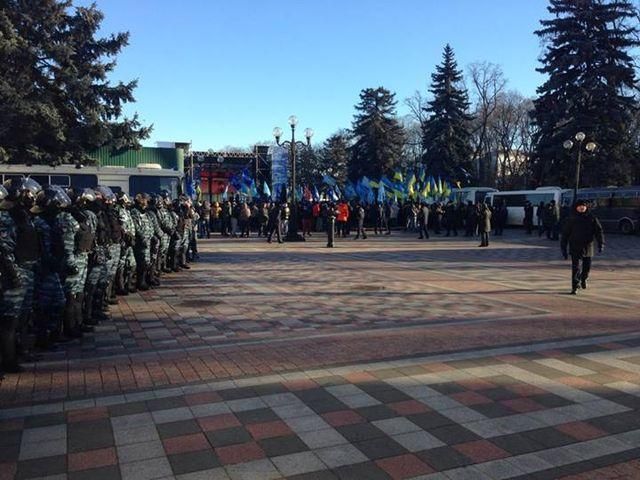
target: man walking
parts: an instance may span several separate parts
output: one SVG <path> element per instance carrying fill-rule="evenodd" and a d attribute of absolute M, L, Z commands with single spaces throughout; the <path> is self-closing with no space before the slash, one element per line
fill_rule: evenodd
<path fill-rule="evenodd" d="M 365 210 L 363 206 L 359 203 L 357 203 L 355 209 L 354 208 L 357 228 L 357 233 L 354 239 L 355 240 L 359 239 L 361 235 L 363 239 L 367 239 L 367 236 L 364 227 L 365 214 Z"/>
<path fill-rule="evenodd" d="M 594 240 L 598 245 L 598 252 L 602 253 L 604 246 L 603 230 L 599 221 L 588 209 L 588 204 L 580 199 L 575 205 L 573 214 L 565 223 L 561 240 L 561 250 L 565 260 L 571 254 L 572 268 L 572 287 L 571 294 L 576 295 L 579 288 L 586 289 L 589 274 L 594 254 Z"/>

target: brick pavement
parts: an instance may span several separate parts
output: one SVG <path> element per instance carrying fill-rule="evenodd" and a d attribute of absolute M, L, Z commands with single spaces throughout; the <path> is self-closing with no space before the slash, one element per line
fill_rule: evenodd
<path fill-rule="evenodd" d="M 203 260 L 190 271 L 168 277 L 160 289 L 121 299 L 111 321 L 82 342 L 43 357 L 22 375 L 8 377 L 0 383 L 1 479 L 61 475 L 53 478 L 330 478 L 599 478 L 631 478 L 637 470 L 640 390 L 640 341 L 637 291 L 640 244 L 638 237 L 611 237 L 605 256 L 596 259 L 591 288 L 576 298 L 567 295 L 569 265 L 558 259 L 558 244 L 509 232 L 510 236 L 483 250 L 463 239 L 435 239 L 425 244 L 403 234 L 364 242 L 340 241 L 334 251 L 323 248 L 322 238 L 298 245 L 268 245 L 255 239 L 202 242 Z"/>
<path fill-rule="evenodd" d="M 473 351 L 433 356 L 184 385 L 179 387 L 10 408 L 0 411 L 0 478 L 85 478 L 270 479 L 460 479 L 636 478 L 640 456 L 640 332 L 590 339 L 557 341 L 533 346 L 502 347 L 483 352 Z"/>

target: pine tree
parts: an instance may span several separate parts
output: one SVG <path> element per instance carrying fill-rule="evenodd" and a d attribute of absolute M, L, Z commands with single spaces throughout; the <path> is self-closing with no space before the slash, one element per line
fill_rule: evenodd
<path fill-rule="evenodd" d="M 348 169 L 350 179 L 355 180 L 365 175 L 371 178 L 377 178 L 386 173 L 390 173 L 395 165 L 399 162 L 402 152 L 404 140 L 404 133 L 402 127 L 396 117 L 396 108 L 395 94 L 382 87 L 374 88 L 368 88 L 361 91 L 359 104 L 355 106 L 357 111 L 352 126 L 353 143 L 350 149 L 351 156 Z"/>
<path fill-rule="evenodd" d="M 344 184 L 347 178 L 349 159 L 349 146 L 347 136 L 342 132 L 338 132 L 326 139 L 320 152 L 322 173 L 330 175 L 337 180 L 339 184 Z"/>
<path fill-rule="evenodd" d="M 123 105 L 134 100 L 132 93 L 137 81 L 112 85 L 107 78 L 115 66 L 115 57 L 128 42 L 128 33 L 120 33 L 103 38 L 96 36 L 104 16 L 95 5 L 88 7 L 73 7 L 71 0 L 3 0 L 0 15 L 0 161 L 44 163 L 53 164 L 88 161 L 87 153 L 106 145 L 116 148 L 138 146 L 138 140 L 148 137 L 150 129 L 140 125 L 137 115 L 125 119 L 122 114 Z"/>
<path fill-rule="evenodd" d="M 458 69 L 453 50 L 447 43 L 444 50 L 442 63 L 436 67 L 436 72 L 431 75 L 432 83 L 429 90 L 433 97 L 424 109 L 428 116 L 423 125 L 423 147 L 424 151 L 423 160 L 430 174 L 437 175 L 454 180 L 460 180 L 464 175 L 463 171 L 470 172 L 474 171 L 471 158 L 472 154 L 470 139 L 469 123 L 473 118 L 468 114 L 469 106 L 468 94 L 462 83 L 463 79 L 462 72 Z"/>
<path fill-rule="evenodd" d="M 575 172 L 576 154 L 575 149 L 569 152 L 563 149 L 563 143 L 581 130 L 587 135 L 587 139 L 599 145 L 594 155 L 583 155 L 582 185 L 625 184 L 632 180 L 635 152 L 629 132 L 637 106 L 634 95 L 637 91 L 635 70 L 629 51 L 640 44 L 637 40 L 638 31 L 634 24 L 634 7 L 629 0 L 551 0 L 548 9 L 554 18 L 541 21 L 542 28 L 534 33 L 547 42 L 539 71 L 549 77 L 538 90 L 539 97 L 535 100 L 532 118 L 539 132 L 536 138 L 536 150 L 533 161 L 534 174 L 540 184 L 556 184 L 572 186 Z"/>

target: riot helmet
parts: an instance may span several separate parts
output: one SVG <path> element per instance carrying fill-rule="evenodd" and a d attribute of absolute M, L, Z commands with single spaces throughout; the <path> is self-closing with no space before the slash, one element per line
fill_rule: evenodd
<path fill-rule="evenodd" d="M 35 206 L 31 210 L 32 213 L 41 213 L 58 209 L 64 209 L 69 207 L 72 203 L 70 198 L 63 188 L 57 185 L 47 185 L 38 193 L 35 202 Z"/>
<path fill-rule="evenodd" d="M 7 192 L 6 200 L 18 202 L 26 207 L 31 208 L 34 204 L 37 193 L 42 189 L 39 183 L 32 179 L 27 177 L 15 177 L 4 181 L 4 187 L 6 188 Z"/>
<path fill-rule="evenodd" d="M 150 198 L 148 194 L 146 193 L 138 193 L 135 197 L 134 201 L 137 208 L 144 210 L 148 207 Z"/>
<path fill-rule="evenodd" d="M 127 193 L 121 191 L 117 193 L 116 194 L 116 200 L 118 204 L 126 207 L 127 206 L 131 205 L 132 202 L 130 197 L 129 197 Z"/>
<path fill-rule="evenodd" d="M 95 190 L 96 195 L 97 199 L 102 201 L 103 203 L 108 204 L 112 203 L 116 201 L 116 196 L 110 187 L 106 186 L 97 186 Z"/>

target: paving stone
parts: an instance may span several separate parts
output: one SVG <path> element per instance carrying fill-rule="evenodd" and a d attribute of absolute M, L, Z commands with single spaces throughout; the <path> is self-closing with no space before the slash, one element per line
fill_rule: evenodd
<path fill-rule="evenodd" d="M 246 429 L 239 427 L 227 429 L 206 432 L 206 436 L 212 446 L 219 447 L 243 443 L 251 441 L 252 437 Z"/>
<path fill-rule="evenodd" d="M 332 469 L 346 465 L 351 465 L 359 463 L 366 462 L 368 459 L 361 451 L 354 446 L 349 444 L 329 447 L 314 450 L 314 452 L 321 460 L 327 466 Z"/>
<path fill-rule="evenodd" d="M 274 457 L 270 459 L 281 473 L 287 477 L 317 471 L 324 470 L 326 467 L 316 455 L 312 452 L 307 451 Z"/>
<path fill-rule="evenodd" d="M 177 454 L 168 456 L 168 459 L 174 474 L 177 475 L 213 469 L 220 466 L 221 464 L 212 450 L 202 450 L 200 451 L 196 451 Z"/>
<path fill-rule="evenodd" d="M 178 475 L 176 476 L 177 480 L 230 480 L 230 478 L 227 474 L 224 468 L 220 467 L 211 469 L 198 471 L 190 473 Z"/>
<path fill-rule="evenodd" d="M 173 475 L 169 460 L 165 457 L 162 458 L 156 458 L 123 464 L 120 465 L 121 475 L 123 480 L 149 480 Z"/>
<path fill-rule="evenodd" d="M 60 474 L 67 472 L 67 460 L 65 455 L 60 455 L 43 458 L 33 459 L 19 462 L 17 467 L 16 480 Z"/>
<path fill-rule="evenodd" d="M 371 460 L 375 460 L 400 455 L 407 453 L 407 449 L 392 439 L 387 437 L 382 437 L 380 438 L 375 438 L 356 443 L 354 445 Z"/>
<path fill-rule="evenodd" d="M 471 459 L 452 447 L 448 446 L 443 446 L 435 448 L 432 448 L 427 444 L 422 451 L 417 451 L 416 455 L 438 471 L 443 471 L 466 466 L 474 463 Z"/>
<path fill-rule="evenodd" d="M 346 438 L 333 428 L 315 431 L 298 433 L 299 438 L 311 449 L 317 449 L 344 444 L 349 442 Z"/>
<path fill-rule="evenodd" d="M 57 455 L 65 455 L 67 452 L 67 443 L 63 440 L 51 440 L 47 441 L 34 443 L 24 443 L 20 449 L 19 460 L 29 460 L 39 458 L 56 456 Z"/>
<path fill-rule="evenodd" d="M 68 480 L 119 480 L 122 478 L 118 466 L 114 465 L 113 466 L 109 466 L 75 472 L 71 472 L 67 475 Z"/>
<path fill-rule="evenodd" d="M 286 436 L 261 440 L 258 443 L 268 457 L 272 457 L 298 453 L 303 452 L 308 450 L 307 445 L 298 437 L 294 435 Z"/>
<path fill-rule="evenodd" d="M 446 444 L 426 431 L 416 431 L 392 436 L 393 440 L 404 447 L 404 448 L 410 452 L 417 452 L 426 449 L 440 447 Z"/>
<path fill-rule="evenodd" d="M 160 424 L 156 426 L 159 435 L 161 439 L 169 438 L 184 435 L 196 433 L 202 431 L 196 420 L 185 420 L 182 421 Z"/>
<path fill-rule="evenodd" d="M 118 458 L 120 463 L 127 463 L 165 456 L 163 445 L 160 441 L 156 440 L 157 441 L 152 441 L 127 445 L 118 446 L 117 449 Z"/>
<path fill-rule="evenodd" d="M 115 430 L 114 433 L 115 443 L 117 446 L 154 441 L 158 441 L 160 439 L 155 425 L 151 424 L 150 425 L 140 426 L 136 426 L 129 429 L 119 430 Z"/>
<path fill-rule="evenodd" d="M 381 468 L 373 462 L 365 462 L 352 465 L 343 466 L 335 469 L 334 471 L 340 480 L 356 480 L 360 479 L 375 480 L 389 480 L 391 477 Z"/>
<path fill-rule="evenodd" d="M 280 478 L 280 474 L 272 462 L 266 459 L 263 459 L 244 463 L 237 465 L 232 465 L 225 468 L 231 480 L 274 480 Z"/>
<path fill-rule="evenodd" d="M 371 422 L 373 425 L 389 435 L 389 436 L 421 430 L 421 428 L 407 419 L 402 417 L 388 419 L 375 421 Z"/>

